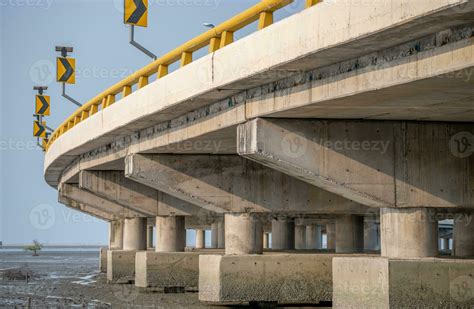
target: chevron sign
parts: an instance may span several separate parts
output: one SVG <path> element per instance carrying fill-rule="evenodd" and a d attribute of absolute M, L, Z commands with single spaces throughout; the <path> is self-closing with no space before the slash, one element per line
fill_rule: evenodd
<path fill-rule="evenodd" d="M 49 116 L 50 114 L 50 96 L 40 95 L 36 95 L 35 114 L 38 115 L 45 116 Z"/>
<path fill-rule="evenodd" d="M 46 123 L 44 122 L 40 123 L 39 121 L 34 121 L 33 135 L 36 137 L 45 138 L 46 136 Z"/>
<path fill-rule="evenodd" d="M 60 82 L 71 84 L 75 84 L 75 59 L 73 58 L 68 58 L 58 57 L 57 60 L 57 81 Z"/>
<path fill-rule="evenodd" d="M 124 0 L 124 24 L 131 24 L 136 26 L 147 27 L 148 13 L 148 0 Z"/>

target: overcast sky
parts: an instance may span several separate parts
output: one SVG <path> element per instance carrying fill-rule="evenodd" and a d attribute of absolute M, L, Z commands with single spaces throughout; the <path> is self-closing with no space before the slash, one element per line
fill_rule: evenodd
<path fill-rule="evenodd" d="M 60 97 L 60 85 L 54 81 L 54 61 L 57 54 L 53 51 L 56 45 L 73 46 L 77 69 L 76 85 L 68 86 L 68 93 L 78 100 L 84 102 L 148 63 L 149 59 L 128 44 L 128 29 L 122 23 L 122 0 L 0 0 L 0 101 L 0 241 L 9 244 L 27 243 L 36 238 L 47 244 L 107 244 L 108 225 L 104 222 L 69 209 L 57 202 L 57 191 L 46 184 L 43 175 L 43 164 L 44 154 L 35 146 L 36 141 L 32 136 L 32 127 L 34 108 L 34 85 L 47 85 L 52 104 L 52 116 L 47 118 L 48 125 L 54 128 L 75 110 L 75 106 Z M 159 56 L 206 30 L 201 24 L 205 22 L 219 23 L 258 2 L 253 0 L 149 0 L 149 28 L 136 30 L 136 39 Z M 304 1 L 299 0 L 296 4 L 278 12 L 277 20 L 300 10 Z M 250 29 L 238 33 L 239 38 L 246 35 Z"/>

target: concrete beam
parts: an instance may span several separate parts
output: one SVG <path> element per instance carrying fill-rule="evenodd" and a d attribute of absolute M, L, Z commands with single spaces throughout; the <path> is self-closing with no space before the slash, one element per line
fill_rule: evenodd
<path fill-rule="evenodd" d="M 304 182 L 274 170 L 235 155 L 154 155 L 134 154 L 126 158 L 126 165 L 125 176 L 131 179 L 209 210 L 222 213 L 227 212 L 244 213 L 249 211 L 254 212 L 307 213 L 365 213 L 369 210 L 363 206 L 323 190 L 317 188 Z"/>
<path fill-rule="evenodd" d="M 107 217 L 116 218 L 130 218 L 145 215 L 142 213 L 140 213 L 104 199 L 96 195 L 81 189 L 76 186 L 77 185 L 61 184 L 59 191 L 59 200 L 61 201 L 66 199 L 75 201 L 80 204 L 87 205 L 96 210 L 102 214 L 107 214 Z"/>
<path fill-rule="evenodd" d="M 154 217 L 158 215 L 163 216 L 177 215 L 180 216 L 189 216 L 194 215 L 207 217 L 212 216 L 201 208 L 157 190 L 126 178 L 123 171 L 81 171 L 79 178 L 79 184 L 80 188 L 93 193 L 105 199 L 131 209 L 135 209 L 140 212 Z"/>
<path fill-rule="evenodd" d="M 59 203 L 60 203 L 72 209 L 85 213 L 89 215 L 105 221 L 112 221 L 114 218 L 114 216 L 108 213 L 94 208 L 88 205 L 81 203 L 78 202 L 74 200 L 63 196 L 59 196 Z"/>
<path fill-rule="evenodd" d="M 238 151 L 240 155 L 356 202 L 369 206 L 380 207 L 445 207 L 474 208 L 474 174 L 470 168 L 474 163 L 474 156 L 470 156 L 474 137 L 474 125 L 459 123 L 431 123 L 362 121 L 339 121 L 264 119 L 255 119 L 238 127 Z"/>

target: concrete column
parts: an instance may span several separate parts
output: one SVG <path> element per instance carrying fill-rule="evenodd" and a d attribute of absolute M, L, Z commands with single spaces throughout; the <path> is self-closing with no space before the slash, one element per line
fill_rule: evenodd
<path fill-rule="evenodd" d="M 307 225 L 306 228 L 306 249 L 311 250 L 317 249 L 321 249 L 322 247 L 322 235 L 321 226 L 320 226 L 313 224 L 311 225 Z"/>
<path fill-rule="evenodd" d="M 363 217 L 352 215 L 344 215 L 336 218 L 336 253 L 351 253 L 362 252 L 364 247 L 364 238 L 363 221 Z"/>
<path fill-rule="evenodd" d="M 217 223 L 212 223 L 211 228 L 211 248 L 216 249 L 218 246 L 218 223 L 216 222 Z"/>
<path fill-rule="evenodd" d="M 154 227 L 153 225 L 149 225 L 148 227 L 147 225 L 147 249 L 153 248 L 154 247 L 154 243 L 153 234 Z"/>
<path fill-rule="evenodd" d="M 225 254 L 228 255 L 263 254 L 263 226 L 259 214 L 245 213 L 240 214 L 225 214 L 225 235 L 226 241 Z"/>
<path fill-rule="evenodd" d="M 327 245 L 327 250 L 335 250 L 336 246 L 336 229 L 335 224 L 328 224 L 326 225 Z"/>
<path fill-rule="evenodd" d="M 126 219 L 124 221 L 124 227 L 123 246 L 123 250 L 127 251 L 138 250 L 146 250 L 147 241 L 146 240 L 146 236 L 147 218 L 137 217 L 138 218 Z"/>
<path fill-rule="evenodd" d="M 462 214 L 458 214 L 454 220 L 453 243 L 453 255 L 459 257 L 469 257 L 474 256 L 474 225 L 472 213 L 466 213 Z"/>
<path fill-rule="evenodd" d="M 379 224 L 377 219 L 372 217 L 364 217 L 364 250 L 367 251 L 375 251 L 380 250 L 380 237 Z"/>
<path fill-rule="evenodd" d="M 223 220 L 218 222 L 217 237 L 217 247 L 220 249 L 224 249 L 225 247 L 225 225 L 224 218 Z"/>
<path fill-rule="evenodd" d="M 195 230 L 196 233 L 195 246 L 196 249 L 204 249 L 205 247 L 205 230 Z"/>
<path fill-rule="evenodd" d="M 263 233 L 263 249 L 269 249 L 270 246 L 269 241 L 269 233 Z"/>
<path fill-rule="evenodd" d="M 156 216 L 156 252 L 183 252 L 185 248 L 186 243 L 185 216 L 168 216 L 164 217 L 160 216 Z"/>
<path fill-rule="evenodd" d="M 435 210 L 424 208 L 381 208 L 381 242 L 382 256 L 392 258 L 412 258 L 433 257 L 438 255 L 438 221 L 435 215 Z"/>
<path fill-rule="evenodd" d="M 124 224 L 124 220 L 122 219 L 118 219 L 120 220 L 115 220 L 110 222 L 109 229 L 109 250 L 122 250 L 123 248 L 123 242 Z"/>
<path fill-rule="evenodd" d="M 295 249 L 299 250 L 306 249 L 306 226 L 302 225 L 296 225 L 295 228 Z"/>
<path fill-rule="evenodd" d="M 441 238 L 441 245 L 442 249 L 444 252 L 448 252 L 449 250 L 449 238 Z"/>
<path fill-rule="evenodd" d="M 279 217 L 272 220 L 272 250 L 291 250 L 295 249 L 295 226 L 294 219 L 286 217 Z"/>

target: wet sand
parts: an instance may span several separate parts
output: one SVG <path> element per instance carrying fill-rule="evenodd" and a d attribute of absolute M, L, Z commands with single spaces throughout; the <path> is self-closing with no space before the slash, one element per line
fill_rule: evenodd
<path fill-rule="evenodd" d="M 99 273 L 99 254 L 98 249 L 91 249 L 64 251 L 57 251 L 42 251 L 38 257 L 32 257 L 30 253 L 17 250 L 0 250 L 0 307 L 4 308 L 19 307 L 27 307 L 29 303 L 32 308 L 160 308 L 212 308 L 199 302 L 197 293 L 174 294 L 154 293 L 141 293 L 132 285 L 107 285 L 105 275 Z M 3 277 L 7 270 L 16 268 L 29 269 L 36 277 L 27 282 L 23 280 L 10 281 Z"/>

